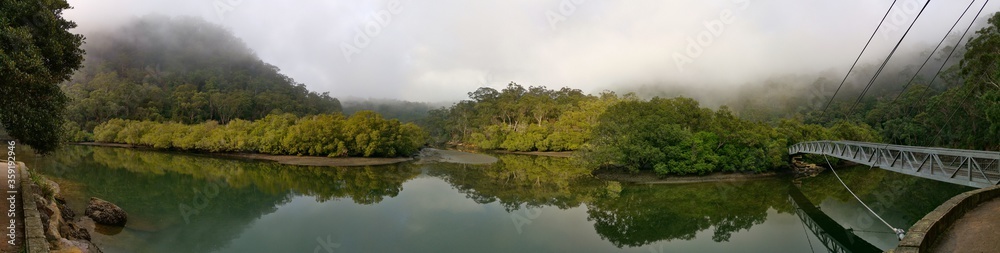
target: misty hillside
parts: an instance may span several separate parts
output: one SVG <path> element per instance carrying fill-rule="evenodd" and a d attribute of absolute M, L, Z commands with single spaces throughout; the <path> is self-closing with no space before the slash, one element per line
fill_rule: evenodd
<path fill-rule="evenodd" d="M 416 102 L 392 99 L 375 99 L 371 98 L 365 99 L 347 98 L 342 101 L 343 107 L 343 113 L 346 115 L 352 115 L 359 111 L 367 110 L 376 112 L 389 119 L 397 119 L 403 122 L 417 122 L 427 117 L 430 111 L 446 105 L 446 104 L 437 105 L 425 102 Z"/>
<path fill-rule="evenodd" d="M 880 67 L 875 60 L 884 60 L 884 56 L 876 56 L 874 60 L 859 63 L 845 81 L 845 71 L 832 68 L 817 72 L 804 72 L 789 74 L 775 74 L 763 80 L 749 80 L 740 86 L 724 88 L 713 85 L 686 85 L 674 83 L 664 83 L 644 84 L 620 87 L 615 90 L 620 93 L 634 92 L 642 98 L 683 96 L 693 98 L 710 107 L 728 106 L 733 109 L 742 117 L 748 119 L 766 121 L 789 117 L 799 114 L 807 114 L 818 109 L 821 110 L 835 93 L 834 105 L 853 103 Z M 966 51 L 965 47 L 955 47 L 961 34 L 951 33 L 936 51 L 933 44 L 922 44 L 916 45 L 904 52 L 897 53 L 878 77 L 862 101 L 865 108 L 871 108 L 875 102 L 887 97 L 891 99 L 898 95 L 906 84 L 912 80 L 913 85 L 931 85 L 931 92 L 937 94 L 962 82 L 961 77 L 957 75 L 958 65 Z M 941 75 L 934 77 L 940 68 Z M 920 74 L 915 73 L 920 68 Z"/>
<path fill-rule="evenodd" d="M 169 120 L 187 123 L 215 120 L 224 123 L 237 118 L 250 120 L 261 118 L 271 113 L 285 112 L 299 115 L 340 112 L 340 102 L 326 93 L 309 92 L 304 85 L 279 72 L 278 68 L 261 60 L 243 42 L 226 29 L 198 18 L 155 16 L 151 15 L 133 20 L 119 27 L 87 33 L 86 53 L 84 65 L 63 88 L 71 99 L 67 114 L 70 120 L 89 131 L 97 124 L 112 118 L 143 120 Z"/>

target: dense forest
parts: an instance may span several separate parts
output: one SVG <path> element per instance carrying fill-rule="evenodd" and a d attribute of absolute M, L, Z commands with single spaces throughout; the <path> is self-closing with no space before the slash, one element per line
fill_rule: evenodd
<path fill-rule="evenodd" d="M 305 86 L 280 73 L 278 68 L 262 61 L 242 41 L 220 26 L 195 18 L 152 16 L 146 16 L 134 20 L 117 29 L 87 33 L 86 53 L 84 67 L 74 74 L 72 80 L 63 84 L 62 89 L 71 98 L 67 108 L 68 128 L 90 131 L 98 124 L 116 118 L 135 120 L 170 121 L 192 124 L 212 120 L 225 124 L 234 119 L 254 120 L 276 113 L 291 113 L 299 116 L 311 114 L 342 112 L 340 102 L 326 93 L 309 92 Z"/>

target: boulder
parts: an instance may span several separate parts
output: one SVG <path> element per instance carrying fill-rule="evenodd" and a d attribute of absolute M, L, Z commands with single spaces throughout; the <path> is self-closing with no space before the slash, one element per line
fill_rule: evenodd
<path fill-rule="evenodd" d="M 85 215 L 89 217 L 97 223 L 106 225 L 119 226 L 124 226 L 127 221 L 127 213 L 121 208 L 114 204 L 98 198 L 92 197 L 85 211 Z"/>

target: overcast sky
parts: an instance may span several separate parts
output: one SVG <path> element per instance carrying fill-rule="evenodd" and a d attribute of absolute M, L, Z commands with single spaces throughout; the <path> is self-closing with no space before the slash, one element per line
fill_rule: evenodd
<path fill-rule="evenodd" d="M 831 69 L 846 72 L 892 0 L 850 0 L 836 1 L 796 0 L 725 0 L 703 1 L 628 0 L 515 0 L 491 1 L 447 0 L 357 1 L 170 0 L 166 1 L 104 0 L 68 0 L 75 9 L 64 12 L 66 17 L 77 22 L 81 31 L 114 27 L 129 19 L 155 13 L 171 16 L 196 16 L 225 27 L 241 38 L 265 61 L 279 67 L 282 72 L 315 91 L 329 91 L 336 97 L 374 97 L 436 102 L 464 99 L 467 93 L 483 85 L 498 88 L 513 80 L 523 85 L 568 86 L 590 92 L 636 85 L 729 87 L 784 74 L 817 72 Z M 932 1 L 901 48 L 905 49 L 936 44 L 970 1 Z M 899 0 L 892 14 L 875 39 L 870 61 L 881 61 L 925 3 L 919 0 Z M 959 26 L 963 29 L 983 1 L 979 0 Z M 988 17 L 999 8 L 991 2 L 980 19 Z"/>

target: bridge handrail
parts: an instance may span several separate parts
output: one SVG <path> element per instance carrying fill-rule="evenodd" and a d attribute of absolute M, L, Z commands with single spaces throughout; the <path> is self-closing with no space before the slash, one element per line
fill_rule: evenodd
<path fill-rule="evenodd" d="M 1000 155 L 1000 152 L 992 151 L 972 150 L 958 149 L 938 147 L 933 147 L 911 146 L 903 145 L 885 144 L 864 142 L 852 141 L 836 141 L 841 143 L 845 143 L 866 144 L 867 147 L 873 144 L 882 147 L 889 146 L 887 147 L 904 148 L 917 148 L 923 150 L 934 150 L 954 152 L 958 152 L 966 154 L 972 154 L 995 155 Z"/>
<path fill-rule="evenodd" d="M 1000 185 L 1000 152 L 992 151 L 967 150 L 933 147 L 923 147 L 849 141 L 833 141 L 826 140 L 795 143 L 788 148 L 789 155 L 806 154 L 821 154 L 900 173 L 946 182 L 980 188 Z"/>
<path fill-rule="evenodd" d="M 799 145 L 810 144 L 814 143 L 819 144 L 829 143 L 851 145 L 873 148 L 883 148 L 903 151 L 924 153 L 953 156 L 970 156 L 987 159 L 1000 159 L 1000 152 L 991 151 L 969 150 L 955 149 L 935 147 L 926 147 L 886 144 L 851 141 L 831 141 L 826 140 L 822 141 L 816 141 L 800 142 L 789 147 L 789 154 L 801 153 L 799 152 L 794 152 L 794 147 Z"/>

